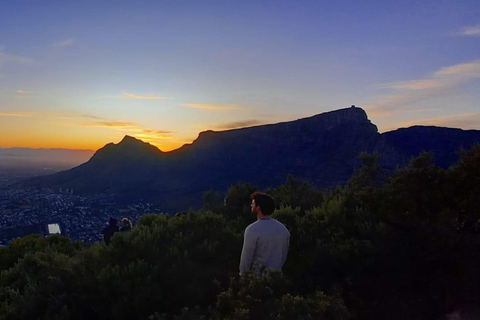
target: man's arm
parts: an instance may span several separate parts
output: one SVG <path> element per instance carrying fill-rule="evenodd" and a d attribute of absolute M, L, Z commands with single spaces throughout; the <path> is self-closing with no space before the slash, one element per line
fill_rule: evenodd
<path fill-rule="evenodd" d="M 253 235 L 249 228 L 248 227 L 245 231 L 244 236 L 244 242 L 241 256 L 239 269 L 240 271 L 240 275 L 247 271 L 250 271 L 251 269 L 256 248 L 257 237 Z"/>

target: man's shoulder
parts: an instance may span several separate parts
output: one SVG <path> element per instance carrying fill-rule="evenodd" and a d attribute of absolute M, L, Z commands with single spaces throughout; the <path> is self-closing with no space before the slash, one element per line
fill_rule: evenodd
<path fill-rule="evenodd" d="M 250 233 L 257 232 L 261 232 L 265 230 L 265 229 L 270 230 L 273 228 L 280 231 L 284 232 L 289 233 L 287 228 L 280 222 L 278 220 L 271 218 L 267 218 L 269 219 L 261 219 L 251 224 L 247 227 L 245 231 Z"/>
<path fill-rule="evenodd" d="M 259 221 L 261 220 L 258 220 L 248 225 L 245 230 L 246 231 L 258 229 L 259 225 Z"/>
<path fill-rule="evenodd" d="M 259 235 L 263 234 L 268 227 L 265 222 L 264 220 L 257 220 L 249 225 L 245 230 L 245 233 L 247 233 L 250 235 Z"/>
<path fill-rule="evenodd" d="M 271 223 L 275 223 L 277 228 L 285 233 L 288 233 L 289 235 L 289 232 L 285 225 L 279 221 L 275 219 L 270 219 L 274 222 Z"/>

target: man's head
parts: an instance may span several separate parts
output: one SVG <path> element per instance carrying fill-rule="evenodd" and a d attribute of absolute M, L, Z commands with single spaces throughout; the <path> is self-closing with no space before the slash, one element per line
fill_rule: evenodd
<path fill-rule="evenodd" d="M 121 222 L 123 226 L 126 226 L 131 227 L 132 225 L 131 221 L 127 218 L 122 218 Z"/>
<path fill-rule="evenodd" d="M 264 193 L 258 192 L 254 192 L 251 196 L 252 201 L 251 208 L 252 213 L 256 214 L 260 213 L 264 215 L 268 216 L 272 214 L 275 208 L 275 204 L 273 199 L 268 195 Z"/>

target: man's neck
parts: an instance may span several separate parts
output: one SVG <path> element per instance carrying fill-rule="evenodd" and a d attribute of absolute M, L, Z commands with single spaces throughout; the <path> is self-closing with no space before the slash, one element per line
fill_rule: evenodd
<path fill-rule="evenodd" d="M 257 214 L 257 221 L 263 219 L 270 219 L 270 216 L 269 215 L 265 215 L 260 212 L 258 213 Z"/>

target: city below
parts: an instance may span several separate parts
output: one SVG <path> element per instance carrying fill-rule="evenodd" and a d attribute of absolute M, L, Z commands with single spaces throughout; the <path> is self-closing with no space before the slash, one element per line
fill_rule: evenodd
<path fill-rule="evenodd" d="M 101 231 L 107 224 L 109 218 L 113 217 L 120 221 L 124 217 L 129 218 L 134 224 L 144 213 L 161 213 L 151 203 L 126 203 L 113 195 L 102 195 L 82 196 L 76 195 L 74 190 L 69 189 L 33 188 L 24 189 L 11 187 L 13 183 L 19 180 L 18 176 L 1 175 L 0 180 L 0 247 L 8 244 L 16 238 L 36 233 L 44 236 L 59 233 L 74 240 L 79 240 L 87 244 L 102 241 Z"/>

